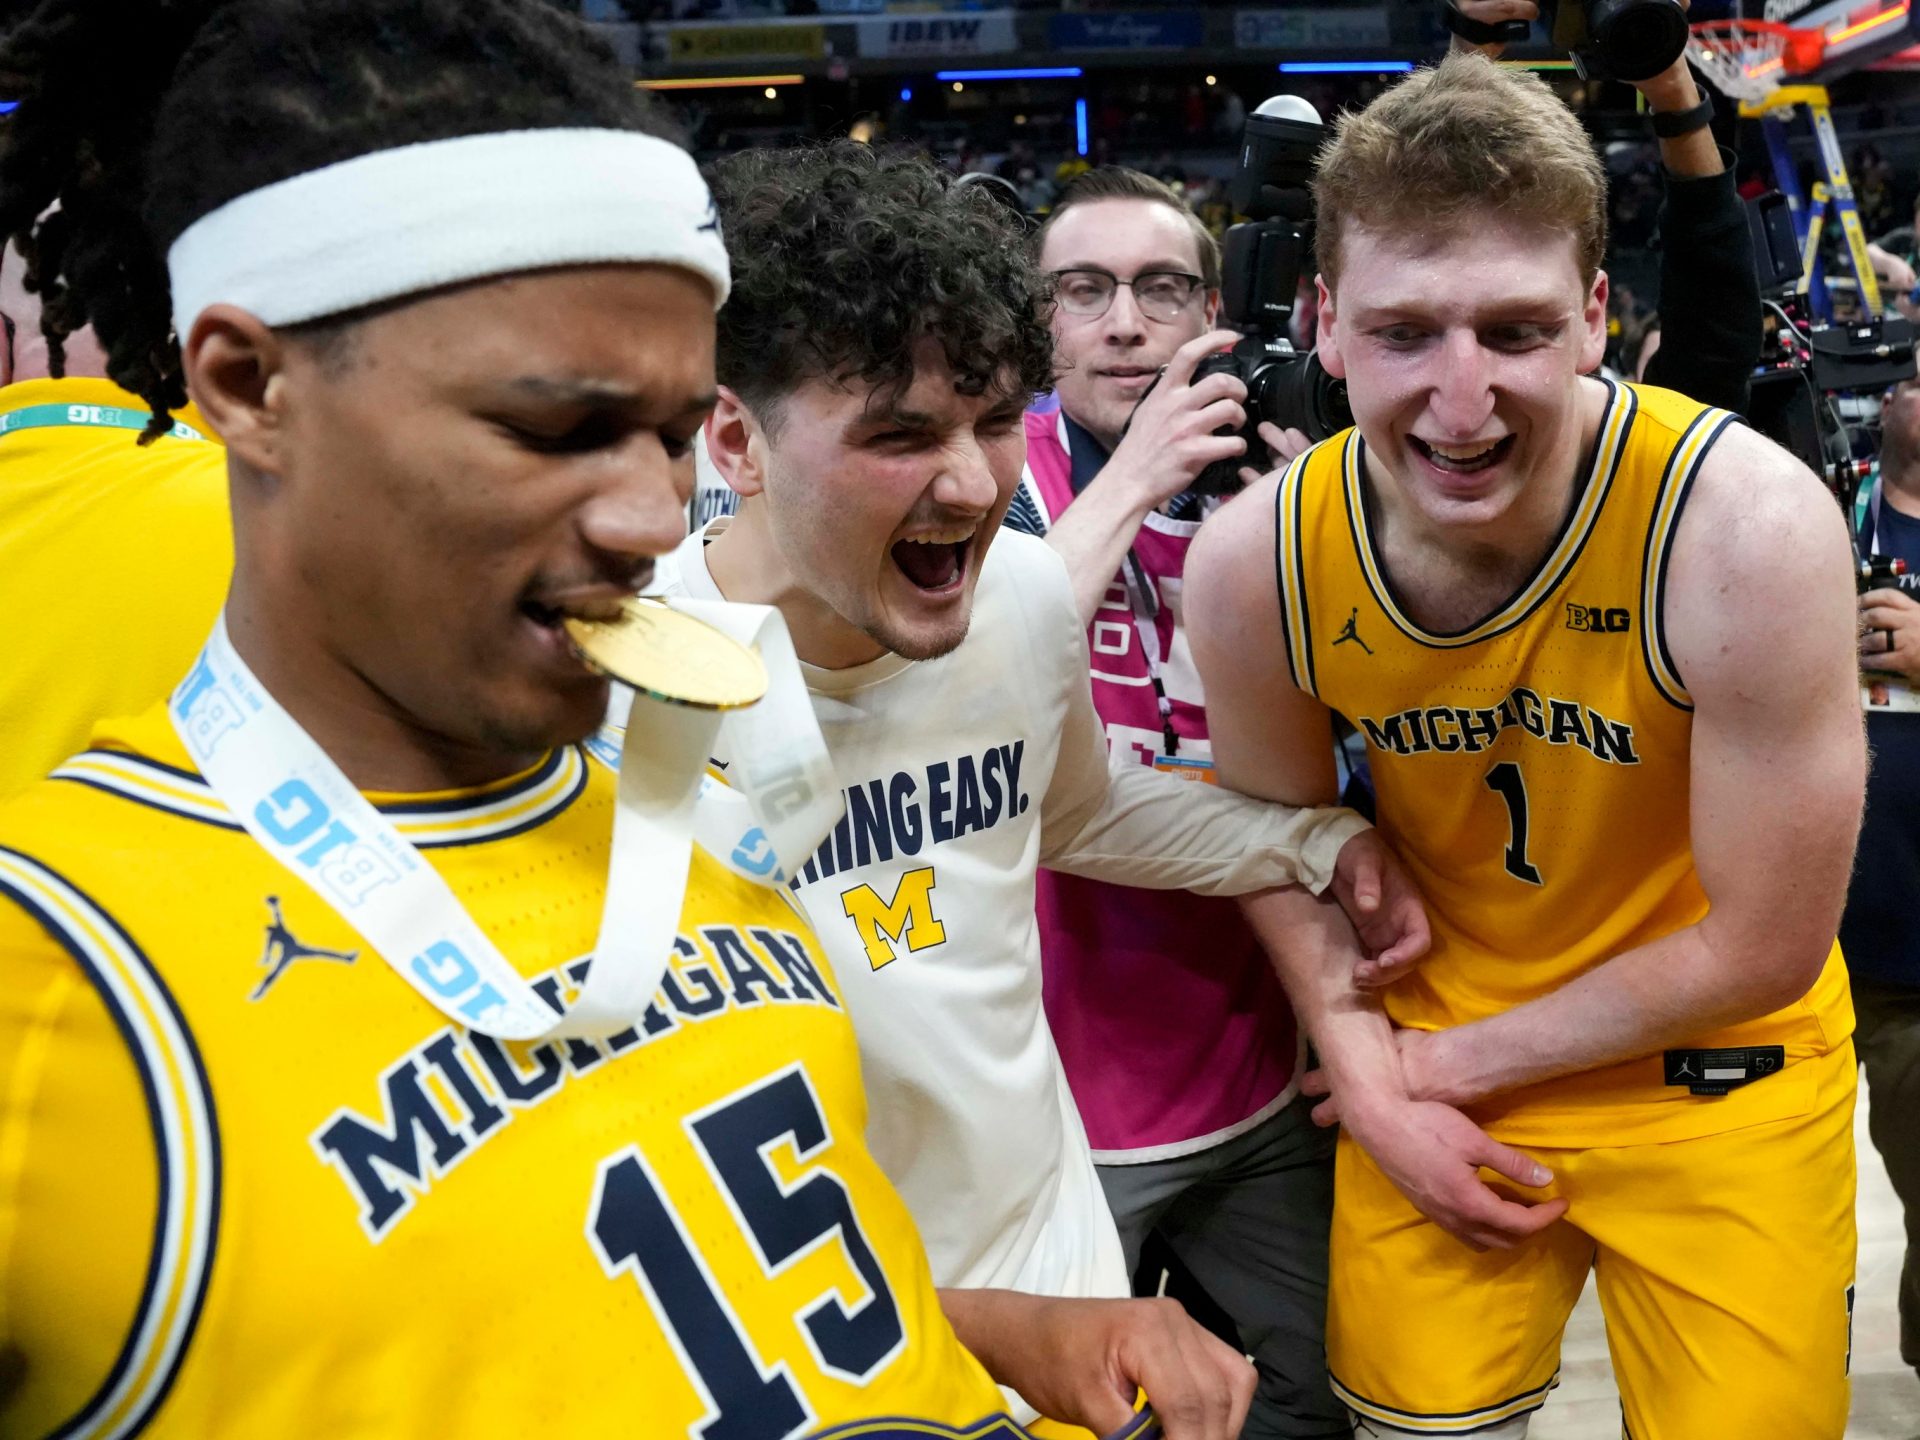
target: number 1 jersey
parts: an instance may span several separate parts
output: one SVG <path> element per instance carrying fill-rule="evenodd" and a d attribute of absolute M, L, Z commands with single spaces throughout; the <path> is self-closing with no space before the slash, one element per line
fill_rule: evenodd
<path fill-rule="evenodd" d="M 784 893 L 750 884 L 697 854 L 667 980 L 638 1024 L 605 1040 L 506 1045 L 447 1021 L 413 992 L 345 921 L 252 840 L 198 776 L 160 709 L 95 733 L 95 745 L 0 812 L 0 1357 L 0 1433 L 105 1436 L 721 1435 L 768 1440 L 858 1423 L 862 1436 L 1013 1435 L 995 1388 L 945 1323 L 912 1220 L 868 1153 L 856 1041 L 828 962 Z M 604 894 L 615 777 L 577 746 L 510 780 L 475 791 L 375 799 L 539 992 L 564 997 L 585 973 Z M 326 856 L 376 885 L 379 852 Z"/>
<path fill-rule="evenodd" d="M 1551 992 L 1613 956 L 1697 922 L 1708 908 L 1690 849 L 1691 701 L 1668 653 L 1661 621 L 1670 548 L 1691 484 L 1712 442 L 1734 418 L 1668 391 L 1611 383 L 1594 453 L 1563 529 L 1532 578 L 1490 616 L 1459 634 L 1430 633 L 1406 615 L 1382 566 L 1363 491 L 1364 443 L 1356 429 L 1328 439 L 1293 464 L 1276 494 L 1276 554 L 1288 657 L 1294 683 L 1348 719 L 1364 738 L 1378 798 L 1379 824 L 1427 897 L 1435 935 L 1432 953 L 1384 998 L 1397 1025 L 1432 1030 L 1467 1024 Z M 1554 1146 L 1614 1145 L 1685 1139 L 1805 1113 L 1813 1103 L 1811 1077 L 1794 1062 L 1829 1052 L 1851 1034 L 1852 1013 L 1838 945 L 1805 998 L 1766 1017 L 1689 1040 L 1691 1048 L 1783 1046 L 1783 1071 L 1716 1097 L 1668 1081 L 1660 1054 L 1546 1082 L 1473 1106 L 1472 1116 L 1503 1141 Z"/>

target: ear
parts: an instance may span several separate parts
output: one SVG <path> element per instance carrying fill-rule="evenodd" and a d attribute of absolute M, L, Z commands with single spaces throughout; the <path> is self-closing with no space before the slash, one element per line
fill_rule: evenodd
<path fill-rule="evenodd" d="M 763 491 L 766 477 L 768 441 L 759 419 L 734 390 L 720 385 L 716 404 L 705 423 L 705 435 L 709 456 L 715 468 L 732 490 L 744 498 L 755 496 Z"/>
<path fill-rule="evenodd" d="M 1336 305 L 1334 293 L 1327 284 L 1324 275 L 1316 273 L 1315 280 L 1317 299 L 1315 352 L 1326 371 L 1337 380 L 1347 378 L 1336 329 Z"/>
<path fill-rule="evenodd" d="M 1597 271 L 1582 316 L 1583 331 L 1579 356 L 1579 374 L 1591 374 L 1599 368 L 1605 356 L 1607 341 L 1607 314 L 1609 295 L 1609 279 L 1604 271 Z"/>
<path fill-rule="evenodd" d="M 190 396 L 232 454 L 261 474 L 280 474 L 279 456 L 284 440 L 287 347 L 272 329 L 252 314 L 233 305 L 219 304 L 207 308 L 194 322 L 181 354 Z"/>
<path fill-rule="evenodd" d="M 1209 330 L 1216 328 L 1221 301 L 1221 291 L 1217 288 L 1207 290 L 1204 308 L 1205 327 Z"/>

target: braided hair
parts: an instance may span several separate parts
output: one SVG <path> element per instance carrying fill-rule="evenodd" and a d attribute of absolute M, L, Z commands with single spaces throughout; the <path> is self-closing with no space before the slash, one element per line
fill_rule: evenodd
<path fill-rule="evenodd" d="M 28 261 L 28 287 L 40 293 L 52 375 L 64 373 L 63 337 L 91 323 L 106 351 L 110 378 L 146 401 L 154 415 L 143 441 L 164 432 L 186 396 L 178 339 L 173 335 L 165 258 L 170 245 L 195 221 L 244 193 L 360 155 L 420 142 L 510 130 L 569 127 L 634 130 L 677 139 L 608 50 L 586 27 L 541 0 L 151 0 L 30 0 L 24 17 L 0 35 L 0 93 L 19 102 L 0 128 L 0 241 L 12 239 Z"/>

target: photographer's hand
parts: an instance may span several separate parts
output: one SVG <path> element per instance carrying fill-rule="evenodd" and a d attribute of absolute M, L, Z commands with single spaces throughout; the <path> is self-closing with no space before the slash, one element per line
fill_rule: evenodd
<path fill-rule="evenodd" d="M 1860 642 L 1860 662 L 1863 669 L 1897 675 L 1911 681 L 1920 681 L 1920 601 L 1901 588 L 1884 588 L 1866 592 L 1859 600 L 1863 631 Z"/>
<path fill-rule="evenodd" d="M 1658 140 L 1663 165 L 1671 175 L 1683 178 L 1696 178 L 1721 174 L 1725 166 L 1710 124 L 1682 135 Z M 1645 97 L 1649 111 L 1658 114 L 1677 114 L 1696 108 L 1702 97 L 1684 52 L 1667 69 L 1647 79 L 1630 83 Z M 1689 0 L 1678 0 L 1683 10 L 1688 8 Z"/>
<path fill-rule="evenodd" d="M 1240 339 L 1236 332 L 1218 329 L 1188 342 L 1176 351 L 1157 382 L 1134 410 L 1125 435 L 1103 469 L 1050 528 L 1046 539 L 1067 564 L 1081 618 L 1090 623 L 1147 514 L 1190 487 L 1209 463 L 1245 454 L 1246 443 L 1237 433 L 1245 424 L 1246 385 L 1235 375 L 1218 373 L 1190 383 L 1201 360 Z M 1214 431 L 1229 427 L 1233 433 L 1218 436 Z"/>
<path fill-rule="evenodd" d="M 1265 471 L 1253 465 L 1242 466 L 1238 476 L 1245 485 L 1252 485 L 1274 471 L 1284 469 L 1314 444 L 1303 430 L 1296 428 L 1281 429 L 1270 421 L 1261 421 L 1256 432 L 1268 449 L 1268 467 Z"/>

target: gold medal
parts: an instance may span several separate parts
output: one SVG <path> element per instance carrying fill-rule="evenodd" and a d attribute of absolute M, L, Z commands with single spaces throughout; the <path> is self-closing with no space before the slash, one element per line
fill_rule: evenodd
<path fill-rule="evenodd" d="M 654 599 L 628 598 L 620 618 L 608 622 L 568 618 L 564 625 L 577 650 L 591 666 L 655 699 L 704 709 L 727 710 L 754 704 L 767 692 L 769 680 L 760 656 L 719 629 Z"/>

